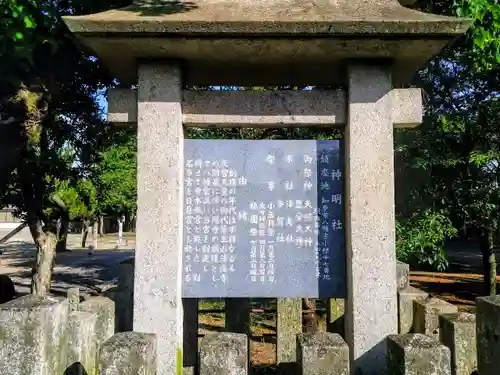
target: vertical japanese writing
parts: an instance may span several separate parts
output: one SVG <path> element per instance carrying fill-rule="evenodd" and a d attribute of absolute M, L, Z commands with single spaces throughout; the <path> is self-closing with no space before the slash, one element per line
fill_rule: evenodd
<path fill-rule="evenodd" d="M 342 229 L 342 222 L 339 216 L 342 211 L 340 207 L 342 203 L 341 186 L 341 179 L 342 175 L 340 169 L 331 167 L 334 165 L 333 156 L 327 150 L 322 150 L 319 156 L 318 165 L 320 198 L 318 214 L 318 269 L 317 273 L 320 279 L 330 281 L 332 276 L 330 267 L 331 261 L 332 240 L 338 238 L 336 232 Z"/>
<path fill-rule="evenodd" d="M 201 167 L 198 160 L 188 160 L 186 164 L 185 177 L 185 210 L 187 229 L 187 233 L 186 240 L 184 244 L 184 282 L 190 282 L 197 283 L 201 281 L 201 275 L 196 265 L 200 263 L 201 257 L 201 252 L 206 243 L 207 239 L 201 234 L 202 216 L 204 212 L 203 207 L 203 203 L 201 197 Z"/>
<path fill-rule="evenodd" d="M 341 293 L 344 286 L 343 227 L 341 155 L 337 141 L 292 141 L 292 144 L 278 141 L 241 141 L 241 146 L 228 145 L 219 140 L 188 146 L 185 166 L 184 197 L 184 259 L 183 272 L 185 297 L 197 298 L 250 296 L 261 297 L 296 297 L 300 295 L 314 295 L 335 289 L 334 293 Z"/>
<path fill-rule="evenodd" d="M 252 201 L 248 206 L 248 211 L 242 211 L 238 213 L 238 218 L 248 222 L 249 226 L 250 244 L 250 267 L 249 276 L 252 283 L 258 282 L 263 283 L 269 282 L 273 283 L 275 274 L 274 272 L 275 262 L 274 243 L 275 245 L 274 234 L 274 219 L 275 215 L 274 210 L 274 205 L 272 202 L 268 203 L 261 201 Z"/>
<path fill-rule="evenodd" d="M 236 252 L 236 223 L 237 219 L 236 202 L 236 187 L 247 185 L 247 178 L 243 176 L 238 176 L 237 171 L 229 166 L 229 162 L 224 159 L 209 160 L 199 159 L 189 160 L 185 163 L 185 220 L 184 273 L 184 282 L 200 282 L 208 276 L 211 282 L 227 284 L 229 275 L 235 272 Z M 195 273 L 195 267 L 199 272 Z"/>

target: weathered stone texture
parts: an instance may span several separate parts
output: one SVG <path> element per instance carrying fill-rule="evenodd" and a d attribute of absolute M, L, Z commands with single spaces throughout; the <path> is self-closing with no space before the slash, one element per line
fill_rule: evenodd
<path fill-rule="evenodd" d="M 137 155 L 137 204 L 136 243 L 134 281 L 133 327 L 136 331 L 156 333 L 158 356 L 158 375 L 173 375 L 182 364 L 176 362 L 182 357 L 183 320 L 181 287 L 182 269 L 181 254 L 183 247 L 182 242 L 184 161 L 183 162 L 184 130 L 182 124 L 181 97 L 182 90 L 181 71 L 176 63 L 145 63 L 138 66 L 138 104 Z"/>
<path fill-rule="evenodd" d="M 410 273 L 409 265 L 403 262 L 397 261 L 396 268 L 396 280 L 398 291 L 406 289 L 410 285 L 409 282 L 409 271 Z"/>
<path fill-rule="evenodd" d="M 96 334 L 97 320 L 98 314 L 81 311 L 75 311 L 70 313 L 68 323 L 68 368 L 64 375 L 97 375 L 97 358 L 98 350 Z"/>
<path fill-rule="evenodd" d="M 395 242 L 394 157 L 392 105 L 392 83 L 391 68 L 387 66 L 353 62 L 348 68 L 349 86 L 348 123 L 345 129 L 345 137 L 346 171 L 344 175 L 345 181 L 345 220 L 350 223 L 345 230 L 347 260 L 346 339 L 350 349 L 352 372 L 359 371 L 366 375 L 382 375 L 386 373 L 387 364 L 385 339 L 387 335 L 396 333 L 398 329 Z"/>
<path fill-rule="evenodd" d="M 116 334 L 104 343 L 100 351 L 99 362 L 99 375 L 156 375 L 156 339 L 154 334 L 141 333 L 137 332 L 125 332 Z"/>
<path fill-rule="evenodd" d="M 79 288 L 69 288 L 67 292 L 67 297 L 69 305 L 69 308 L 70 312 L 74 311 L 78 311 L 80 302 L 80 295 Z"/>
<path fill-rule="evenodd" d="M 414 313 L 414 301 L 423 301 L 428 298 L 428 293 L 425 292 L 417 288 L 409 286 L 404 289 L 398 291 L 398 308 L 399 312 L 398 317 L 398 330 L 400 334 L 410 333 L 413 331 Z"/>
<path fill-rule="evenodd" d="M 125 8 L 86 16 L 67 16 L 63 18 L 70 30 L 98 55 L 114 76 L 129 84 L 136 83 L 135 62 L 143 58 L 169 59 L 176 58 L 186 62 L 186 84 L 236 84 L 245 85 L 272 84 L 286 82 L 313 84 L 330 82 L 337 83 L 345 75 L 337 73 L 346 59 L 392 59 L 395 72 L 405 76 L 404 80 L 397 80 L 398 84 L 410 81 L 410 77 L 455 36 L 465 32 L 472 21 L 426 14 L 402 7 L 397 0 L 371 1 L 364 0 L 256 1 L 229 0 L 155 1 L 138 0 Z M 233 79 L 225 79 L 230 73 Z M 278 39 L 272 35 L 282 35 Z"/>
<path fill-rule="evenodd" d="M 69 311 L 68 301 L 46 296 L 42 297 L 32 295 L 28 295 L 0 305 L 0 374 L 11 375 L 46 375 L 63 374 L 66 368 L 67 338 L 67 323 Z"/>
<path fill-rule="evenodd" d="M 217 333 L 207 335 L 201 340 L 199 357 L 200 369 L 200 375 L 248 375 L 248 340 L 247 335 L 234 333 Z"/>
<path fill-rule="evenodd" d="M 115 303 L 110 298 L 98 296 L 100 297 L 92 297 L 80 303 L 78 310 L 97 314 L 98 318 L 97 320 L 96 335 L 97 342 L 99 346 L 115 334 Z"/>
<path fill-rule="evenodd" d="M 414 300 L 414 322 L 413 329 L 415 333 L 420 333 L 439 338 L 439 314 L 454 313 L 458 312 L 458 308 L 454 305 L 438 298 L 429 298 L 424 300 Z"/>
<path fill-rule="evenodd" d="M 451 353 L 451 363 L 452 375 L 470 375 L 477 370 L 476 326 L 476 318 L 474 314 L 466 313 L 455 313 L 453 314 L 443 314 L 439 316 L 440 334 L 440 341 L 450 349 Z"/>
<path fill-rule="evenodd" d="M 297 334 L 297 363 L 300 375 L 349 375 L 350 371 L 349 358 L 349 349 L 347 345 L 339 334 L 328 333 L 324 332 L 318 332 L 314 333 Z"/>
<path fill-rule="evenodd" d="M 478 373 L 481 375 L 498 375 L 500 371 L 500 295 L 495 296 L 481 297 L 476 299 L 476 321 L 478 364 Z"/>
<path fill-rule="evenodd" d="M 302 332 L 302 303 L 301 299 L 296 299 L 282 298 L 277 300 L 277 312 L 276 316 L 277 322 L 277 363 L 280 364 L 292 363 L 296 362 L 296 335 Z"/>
<path fill-rule="evenodd" d="M 388 370 L 390 375 L 451 375 L 450 352 L 449 348 L 439 343 L 438 339 L 422 334 L 404 334 L 400 335 L 389 335 L 387 340 L 388 356 Z"/>

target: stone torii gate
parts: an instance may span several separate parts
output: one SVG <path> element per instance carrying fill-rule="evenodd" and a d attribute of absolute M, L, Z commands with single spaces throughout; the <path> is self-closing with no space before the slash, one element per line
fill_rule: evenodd
<path fill-rule="evenodd" d="M 407 84 L 414 72 L 441 50 L 446 43 L 467 30 L 470 21 L 427 14 L 405 8 L 396 0 L 254 0 L 197 0 L 185 1 L 137 0 L 128 7 L 85 16 L 64 17 L 64 21 L 72 32 L 98 55 L 114 76 L 125 83 L 138 85 L 137 90 L 109 91 L 109 121 L 138 124 L 138 200 L 134 303 L 134 331 L 156 333 L 158 342 L 158 375 L 177 374 L 182 367 L 183 309 L 181 294 L 183 195 L 183 126 L 269 127 L 294 126 L 345 126 L 345 222 L 347 265 L 346 338 L 349 345 L 353 367 L 365 375 L 386 373 L 385 337 L 397 332 L 393 143 L 393 126 L 417 126 L 423 113 L 419 89 L 393 89 Z M 272 85 L 277 84 L 315 85 L 323 84 L 347 87 L 346 91 L 261 93 L 251 92 L 192 92 L 183 90 L 184 85 Z"/>

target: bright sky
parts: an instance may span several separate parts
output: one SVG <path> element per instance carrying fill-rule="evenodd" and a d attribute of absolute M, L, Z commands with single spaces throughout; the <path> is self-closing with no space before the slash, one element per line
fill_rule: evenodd
<path fill-rule="evenodd" d="M 102 111 L 101 113 L 102 113 L 104 118 L 106 117 L 108 105 L 106 96 L 104 95 L 104 91 L 103 93 L 99 94 L 96 99 L 97 99 L 97 102 Z"/>

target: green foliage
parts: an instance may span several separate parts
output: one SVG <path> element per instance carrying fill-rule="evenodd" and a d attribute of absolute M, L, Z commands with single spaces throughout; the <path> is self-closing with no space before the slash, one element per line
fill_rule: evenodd
<path fill-rule="evenodd" d="M 102 139 L 108 128 L 103 122 L 100 109 L 94 98 L 104 87 L 112 84 L 112 79 L 96 60 L 81 51 L 78 44 L 62 22 L 60 17 L 68 12 L 68 2 L 50 2 L 6 0 L 0 2 L 0 51 L 2 55 L 0 62 L 0 174 L 0 199 L 2 204 L 11 204 L 31 218 L 46 222 L 44 212 L 54 212 L 55 206 L 51 197 L 60 193 L 58 185 L 60 180 L 69 184 L 68 189 L 82 190 L 81 181 L 88 179 L 90 167 L 94 164 L 101 146 Z M 81 0 L 79 10 L 83 12 L 86 0 Z"/>
<path fill-rule="evenodd" d="M 402 153 L 409 168 L 417 171 L 427 177 L 416 183 L 410 195 L 416 211 L 422 212 L 398 223 L 398 256 L 402 259 L 443 269 L 446 265 L 441 243 L 456 228 L 472 228 L 477 233 L 484 233 L 484 229 L 495 230 L 498 226 L 499 210 L 498 163 L 500 155 L 500 108 L 498 100 L 500 29 L 500 8 L 498 2 L 483 0 L 427 1 L 424 8 L 429 11 L 472 18 L 474 23 L 468 34 L 459 39 L 419 73 L 417 84 L 425 90 L 426 110 L 423 124 L 415 130 L 399 132 L 398 152 Z"/>
<path fill-rule="evenodd" d="M 74 186 L 67 180 L 59 182 L 56 182 L 56 191 L 55 195 L 61 199 L 67 206 L 69 212 L 70 220 L 85 219 L 91 218 L 96 215 L 97 203 L 97 196 L 95 187 L 89 179 L 82 179 Z"/>
<path fill-rule="evenodd" d="M 469 32 L 470 37 L 472 41 L 472 47 L 470 52 L 478 59 L 476 67 L 480 69 L 491 69 L 495 63 L 500 63 L 500 2 L 493 0 L 454 0 L 454 6 L 457 16 L 471 18 L 475 21 Z"/>
<path fill-rule="evenodd" d="M 396 225 L 396 251 L 398 259 L 409 264 L 430 267 L 439 271 L 443 271 L 449 266 L 444 251 L 444 244 L 445 240 L 456 235 L 457 232 L 448 217 L 428 209 L 420 213 L 416 213 L 408 219 L 400 219 Z"/>
<path fill-rule="evenodd" d="M 123 132 L 116 135 L 109 146 L 101 153 L 100 160 L 94 172 L 98 194 L 99 212 L 117 216 L 129 213 L 135 214 L 137 193 L 136 184 L 137 163 L 136 160 L 136 135 L 129 132 Z"/>
<path fill-rule="evenodd" d="M 28 7 L 36 7 L 36 1 L 3 0 L 0 10 L 1 12 L 2 28 L 5 32 L 0 38 L 6 38 L 12 41 L 19 41 L 24 39 L 27 33 L 34 29 L 36 25 L 33 15 Z"/>

